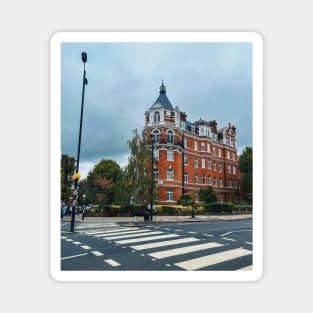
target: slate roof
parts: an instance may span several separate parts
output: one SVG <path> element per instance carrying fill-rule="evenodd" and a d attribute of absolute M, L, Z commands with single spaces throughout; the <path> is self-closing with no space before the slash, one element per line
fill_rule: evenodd
<path fill-rule="evenodd" d="M 160 106 L 168 110 L 174 110 L 174 109 L 171 103 L 166 94 L 166 88 L 162 80 L 162 84 L 160 87 L 160 93 L 158 97 L 151 107 L 152 108 L 156 108 Z"/>

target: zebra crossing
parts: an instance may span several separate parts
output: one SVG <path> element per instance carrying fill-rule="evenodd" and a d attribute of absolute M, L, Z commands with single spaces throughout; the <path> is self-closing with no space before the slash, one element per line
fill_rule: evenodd
<path fill-rule="evenodd" d="M 104 241 L 113 242 L 118 245 L 125 245 L 133 251 L 142 251 L 153 260 L 161 260 L 166 259 L 171 265 L 187 271 L 202 270 L 210 266 L 229 261 L 235 261 L 240 258 L 251 255 L 253 252 L 243 247 L 231 247 L 228 242 L 223 243 L 215 241 L 212 235 L 204 234 L 202 239 L 198 238 L 194 232 L 185 234 L 178 230 L 173 230 L 169 233 L 169 229 L 160 229 L 160 227 L 155 227 L 155 229 L 151 229 L 135 227 L 126 227 L 121 229 L 101 230 L 94 231 L 90 230 L 80 231 L 86 235 L 92 236 Z M 252 265 L 246 265 L 236 269 L 244 271 L 252 270 Z M 171 258 L 178 257 L 185 259 L 182 261 L 173 261 L 171 264 Z M 201 256 L 193 256 L 196 252 L 201 252 Z M 107 263 L 115 264 L 114 259 Z"/>

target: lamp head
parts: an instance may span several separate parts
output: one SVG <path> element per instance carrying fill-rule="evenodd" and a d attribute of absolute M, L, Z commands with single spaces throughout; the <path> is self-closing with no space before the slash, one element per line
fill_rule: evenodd
<path fill-rule="evenodd" d="M 81 56 L 82 58 L 82 60 L 85 64 L 87 61 L 87 53 L 86 52 L 82 52 Z"/>

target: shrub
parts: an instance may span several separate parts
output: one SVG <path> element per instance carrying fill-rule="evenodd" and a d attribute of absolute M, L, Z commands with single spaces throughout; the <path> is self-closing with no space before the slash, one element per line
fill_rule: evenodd
<path fill-rule="evenodd" d="M 162 214 L 167 215 L 173 215 L 178 212 L 177 211 L 176 207 L 170 206 L 163 206 L 161 207 L 162 213 Z"/>
<path fill-rule="evenodd" d="M 229 203 L 213 203 L 209 204 L 203 205 L 203 208 L 204 212 L 208 214 L 213 213 L 221 214 L 226 213 L 231 213 L 234 211 L 235 207 L 233 204 Z"/>

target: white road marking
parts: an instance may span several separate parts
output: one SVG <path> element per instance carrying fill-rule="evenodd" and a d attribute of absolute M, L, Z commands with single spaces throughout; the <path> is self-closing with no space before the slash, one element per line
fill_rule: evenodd
<path fill-rule="evenodd" d="M 242 256 L 244 256 L 252 254 L 252 251 L 244 249 L 245 248 L 237 248 L 239 249 L 235 249 L 209 255 L 205 256 L 174 264 L 175 265 L 182 268 L 186 270 L 195 270 L 200 269 L 204 267 L 209 266 L 223 262 L 238 258 Z"/>
<path fill-rule="evenodd" d="M 196 245 L 174 249 L 158 252 L 148 254 L 148 255 L 158 259 L 161 259 L 174 256 L 179 255 L 185 254 L 197 251 L 223 246 L 223 244 L 221 244 L 214 242 L 210 242 L 212 243 L 208 243 Z"/>
<path fill-rule="evenodd" d="M 235 239 L 227 238 L 225 237 L 221 239 L 231 241 L 237 241 Z"/>
<path fill-rule="evenodd" d="M 244 242 L 249 245 L 253 245 L 253 243 L 251 242 Z"/>
<path fill-rule="evenodd" d="M 91 230 L 85 231 L 81 231 L 81 232 L 86 234 L 89 235 L 94 235 L 103 233 L 107 233 L 122 232 L 128 230 L 135 230 L 139 228 L 137 227 L 132 227 L 130 228 L 115 229 L 107 230 L 99 230 L 89 231 Z"/>
<path fill-rule="evenodd" d="M 203 236 L 212 237 L 214 237 L 214 235 L 207 234 L 203 234 Z"/>
<path fill-rule="evenodd" d="M 82 253 L 84 254 L 80 254 L 66 257 L 61 258 L 61 260 L 72 258 L 83 256 L 89 254 L 87 253 Z"/>
<path fill-rule="evenodd" d="M 91 253 L 97 256 L 103 256 L 104 254 L 98 251 L 92 251 Z"/>
<path fill-rule="evenodd" d="M 81 245 L 81 248 L 86 249 L 90 249 L 92 248 L 87 245 L 83 245 L 82 247 Z"/>
<path fill-rule="evenodd" d="M 108 259 L 103 261 L 114 267 L 122 265 L 112 259 Z"/>
<path fill-rule="evenodd" d="M 102 237 L 118 235 L 125 234 L 133 233 L 146 232 L 150 232 L 150 230 L 146 230 L 142 229 L 143 230 L 138 230 L 122 231 L 118 231 L 112 232 L 96 234 L 93 236 L 98 237 Z"/>
<path fill-rule="evenodd" d="M 236 231 L 231 231 L 224 234 L 219 235 L 222 237 L 233 233 L 240 232 L 252 232 L 252 230 L 240 230 Z"/>
<path fill-rule="evenodd" d="M 77 241 L 76 242 L 72 242 L 72 243 L 77 245 L 82 243 Z"/>
<path fill-rule="evenodd" d="M 155 236 L 140 238 L 134 239 L 130 239 L 118 241 L 115 241 L 120 244 L 126 244 L 136 242 L 149 241 L 154 240 L 167 238 L 178 237 L 178 235 L 174 234 L 169 234 L 165 235 Z"/>
<path fill-rule="evenodd" d="M 145 232 L 132 234 L 129 234 L 123 235 L 108 237 L 102 239 L 111 240 L 120 239 L 124 238 L 128 238 L 144 236 L 148 236 L 156 234 L 160 234 L 164 232 L 160 231 L 156 231 L 154 232 L 148 231 Z"/>
<path fill-rule="evenodd" d="M 149 249 L 152 248 L 166 246 L 173 245 L 190 242 L 199 241 L 200 239 L 189 237 L 191 238 L 186 238 L 174 240 L 165 241 L 154 243 L 152 243 L 140 245 L 131 246 L 132 249 L 139 250 Z"/>

